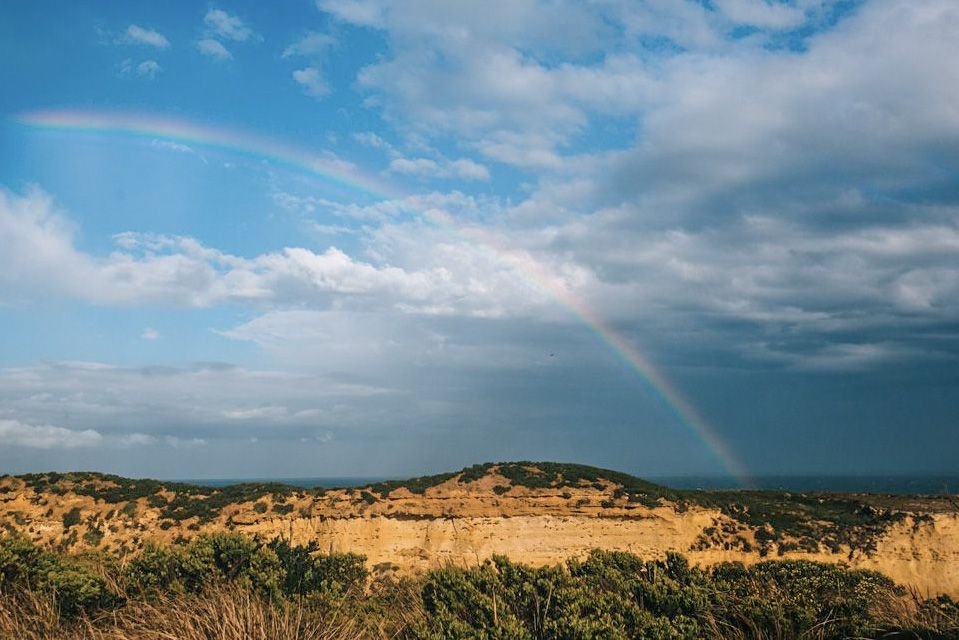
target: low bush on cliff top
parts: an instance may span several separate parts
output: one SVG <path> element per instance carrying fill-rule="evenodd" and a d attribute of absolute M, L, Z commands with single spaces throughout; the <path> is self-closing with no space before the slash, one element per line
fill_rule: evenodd
<path fill-rule="evenodd" d="M 63 494 L 70 491 L 112 504 L 123 503 L 131 504 L 140 499 L 146 499 L 149 506 L 159 509 L 161 518 L 180 521 L 196 517 L 202 522 L 209 522 L 219 516 L 223 508 L 232 504 L 257 501 L 267 496 L 282 498 L 305 492 L 300 488 L 278 483 L 241 483 L 217 488 L 185 483 L 169 482 L 146 479 L 133 479 L 107 474 L 83 472 L 63 473 L 26 474 L 18 477 L 36 491 L 42 493 Z M 164 491 L 173 494 L 170 499 L 163 496 Z"/>
<path fill-rule="evenodd" d="M 761 543 L 760 552 L 764 555 L 776 546 L 782 549 L 789 545 L 817 552 L 821 547 L 837 553 L 843 546 L 868 553 L 875 551 L 877 541 L 889 526 L 905 519 L 907 513 L 886 508 L 876 508 L 854 497 L 841 494 L 800 494 L 765 491 L 705 491 L 685 493 L 687 499 L 700 505 L 717 508 L 736 521 L 757 529 L 757 541 Z"/>
<path fill-rule="evenodd" d="M 407 480 L 390 481 L 373 484 L 370 488 L 372 492 L 385 496 L 395 489 L 405 488 L 415 494 L 423 494 L 426 490 L 456 478 L 459 483 L 469 483 L 483 478 L 494 471 L 509 480 L 512 486 L 540 489 L 555 489 L 573 487 L 592 487 L 601 491 L 612 485 L 620 486 L 631 502 L 641 502 L 654 507 L 660 498 L 681 500 L 680 494 L 666 487 L 654 484 L 624 473 L 579 464 L 523 461 L 521 462 L 476 464 L 461 471 L 418 477 Z"/>
<path fill-rule="evenodd" d="M 781 554 L 792 549 L 873 552 L 878 539 L 892 525 L 912 514 L 906 512 L 907 501 L 886 497 L 875 506 L 861 497 L 838 494 L 809 494 L 768 491 L 699 491 L 675 490 L 645 481 L 625 473 L 577 464 L 526 461 L 474 465 L 461 471 L 374 484 L 359 495 L 367 505 L 403 486 L 414 494 L 423 494 L 430 488 L 455 479 L 461 484 L 476 481 L 495 471 L 514 487 L 545 489 L 591 488 L 610 492 L 612 497 L 599 503 L 607 507 L 629 507 L 638 503 L 653 508 L 667 501 L 680 511 L 694 504 L 717 509 L 741 524 L 753 529 L 762 555 Z M 44 473 L 17 477 L 38 491 L 61 495 L 71 491 L 110 503 L 127 502 L 120 512 L 127 514 L 135 513 L 135 501 L 144 498 L 168 521 L 182 521 L 196 518 L 201 524 L 215 520 L 230 504 L 255 502 L 271 495 L 275 504 L 291 496 L 305 494 L 322 495 L 320 488 L 308 491 L 291 486 L 272 483 L 247 483 L 218 488 L 150 480 L 137 480 L 96 473 Z M 508 488 L 503 485 L 495 490 L 499 496 L 505 494 Z"/>
<path fill-rule="evenodd" d="M 806 561 L 768 561 L 749 567 L 727 562 L 705 570 L 691 567 L 683 556 L 674 553 L 661 560 L 644 560 L 630 553 L 594 551 L 586 558 L 539 569 L 497 557 L 470 568 L 444 566 L 416 579 L 371 579 L 360 555 L 318 553 L 317 545 L 294 546 L 280 540 L 267 542 L 232 534 L 201 536 L 188 544 L 168 547 L 151 546 L 123 564 L 102 556 L 75 556 L 44 551 L 22 537 L 0 536 L 0 638 L 132 640 L 136 638 L 366 638 L 530 640 L 664 638 L 959 638 L 959 606 L 946 596 L 922 602 L 877 573 Z"/>

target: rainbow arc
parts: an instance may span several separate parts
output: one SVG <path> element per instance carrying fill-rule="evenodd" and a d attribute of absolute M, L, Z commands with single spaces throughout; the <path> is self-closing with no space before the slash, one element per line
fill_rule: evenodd
<path fill-rule="evenodd" d="M 406 196 L 378 177 L 369 175 L 351 166 L 257 134 L 202 124 L 186 120 L 151 115 L 65 109 L 27 112 L 15 119 L 20 125 L 33 129 L 137 137 L 212 148 L 268 162 L 310 174 L 376 200 L 400 199 Z M 534 287 L 543 291 L 565 307 L 629 368 L 651 387 L 686 427 L 699 439 L 726 471 L 744 485 L 751 483 L 746 469 L 711 425 L 657 367 L 641 351 L 604 319 L 588 304 L 546 271 L 541 264 L 530 257 L 500 246 L 490 235 L 457 223 L 451 216 L 436 211 L 424 213 L 426 219 L 483 248 L 512 269 Z"/>

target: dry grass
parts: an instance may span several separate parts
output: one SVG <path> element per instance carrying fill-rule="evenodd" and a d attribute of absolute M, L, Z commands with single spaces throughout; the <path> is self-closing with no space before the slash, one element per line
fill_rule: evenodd
<path fill-rule="evenodd" d="M 377 608 L 344 611 L 308 601 L 271 602 L 245 589 L 228 586 L 210 590 L 199 596 L 167 595 L 151 601 L 132 599 L 125 605 L 92 618 L 65 620 L 59 616 L 53 595 L 35 591 L 0 592 L 0 640 L 390 640 L 409 636 L 408 631 L 424 620 L 425 615 L 415 584 L 398 584 L 379 594 Z M 872 616 L 883 623 L 875 636 L 890 639 L 959 638 L 959 617 L 954 610 L 932 607 L 917 593 L 896 596 L 891 592 L 876 603 Z M 706 637 L 716 640 L 785 640 L 792 637 L 790 630 L 763 628 L 747 619 L 719 619 L 711 616 L 702 621 L 707 630 Z M 836 637 L 826 621 L 802 635 L 805 640 L 825 640 Z M 924 633 L 916 634 L 911 629 L 922 629 Z"/>
<path fill-rule="evenodd" d="M 959 613 L 953 608 L 936 606 L 935 601 L 928 600 L 913 588 L 906 596 L 888 597 L 877 602 L 872 612 L 875 617 L 887 623 L 892 628 L 902 629 L 899 635 L 889 634 L 889 638 L 912 638 L 927 637 L 959 638 Z M 927 635 L 921 636 L 908 630 L 923 629 Z"/>
<path fill-rule="evenodd" d="M 24 592 L 0 597 L 0 637 L 4 640 L 349 640 L 376 637 L 360 627 L 357 621 L 344 615 L 297 603 L 272 604 L 244 589 L 224 588 L 198 596 L 165 597 L 152 602 L 135 600 L 116 610 L 91 619 L 83 618 L 73 621 L 62 620 L 58 614 L 53 598 L 33 592 Z"/>

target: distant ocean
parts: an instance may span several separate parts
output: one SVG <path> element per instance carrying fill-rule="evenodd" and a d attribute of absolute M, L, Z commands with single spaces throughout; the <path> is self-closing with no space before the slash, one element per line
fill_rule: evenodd
<path fill-rule="evenodd" d="M 346 488 L 366 486 L 380 482 L 397 479 L 390 477 L 368 477 L 359 476 L 355 477 L 311 477 L 289 478 L 231 478 L 209 479 L 180 479 L 174 481 L 184 483 L 216 488 L 245 483 L 276 483 L 305 488 Z"/>
<path fill-rule="evenodd" d="M 878 476 L 816 475 L 770 475 L 753 477 L 751 488 L 797 492 L 855 492 L 897 494 L 959 494 L 959 474 L 943 474 L 941 475 L 900 475 Z M 691 489 L 719 489 L 740 488 L 735 480 L 728 477 L 718 476 L 661 476 L 648 478 L 651 481 L 674 488 Z"/>
<path fill-rule="evenodd" d="M 895 494 L 959 494 L 959 474 L 937 475 L 893 475 L 885 476 L 801 475 L 789 476 L 771 475 L 754 477 L 750 488 L 799 492 L 861 492 Z M 407 479 L 391 477 L 308 477 L 304 478 L 242 478 L 220 479 L 187 479 L 178 481 L 187 483 L 213 487 L 221 487 L 248 482 L 273 482 L 306 488 L 344 488 L 364 486 L 382 481 Z M 725 489 L 740 488 L 734 479 L 723 476 L 650 476 L 647 480 L 678 489 Z"/>

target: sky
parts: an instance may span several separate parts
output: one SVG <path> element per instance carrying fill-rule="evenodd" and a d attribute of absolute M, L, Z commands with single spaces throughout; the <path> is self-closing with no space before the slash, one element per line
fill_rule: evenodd
<path fill-rule="evenodd" d="M 306 0 L 175 3 L 38 1 L 3 3 L 0 14 L 0 473 L 80 469 L 159 478 L 409 476 L 499 460 L 556 460 L 598 465 L 641 475 L 727 475 L 744 484 L 762 474 L 903 474 L 959 472 L 959 67 L 959 6 L 952 0 L 594 0 L 407 0 Z"/>

